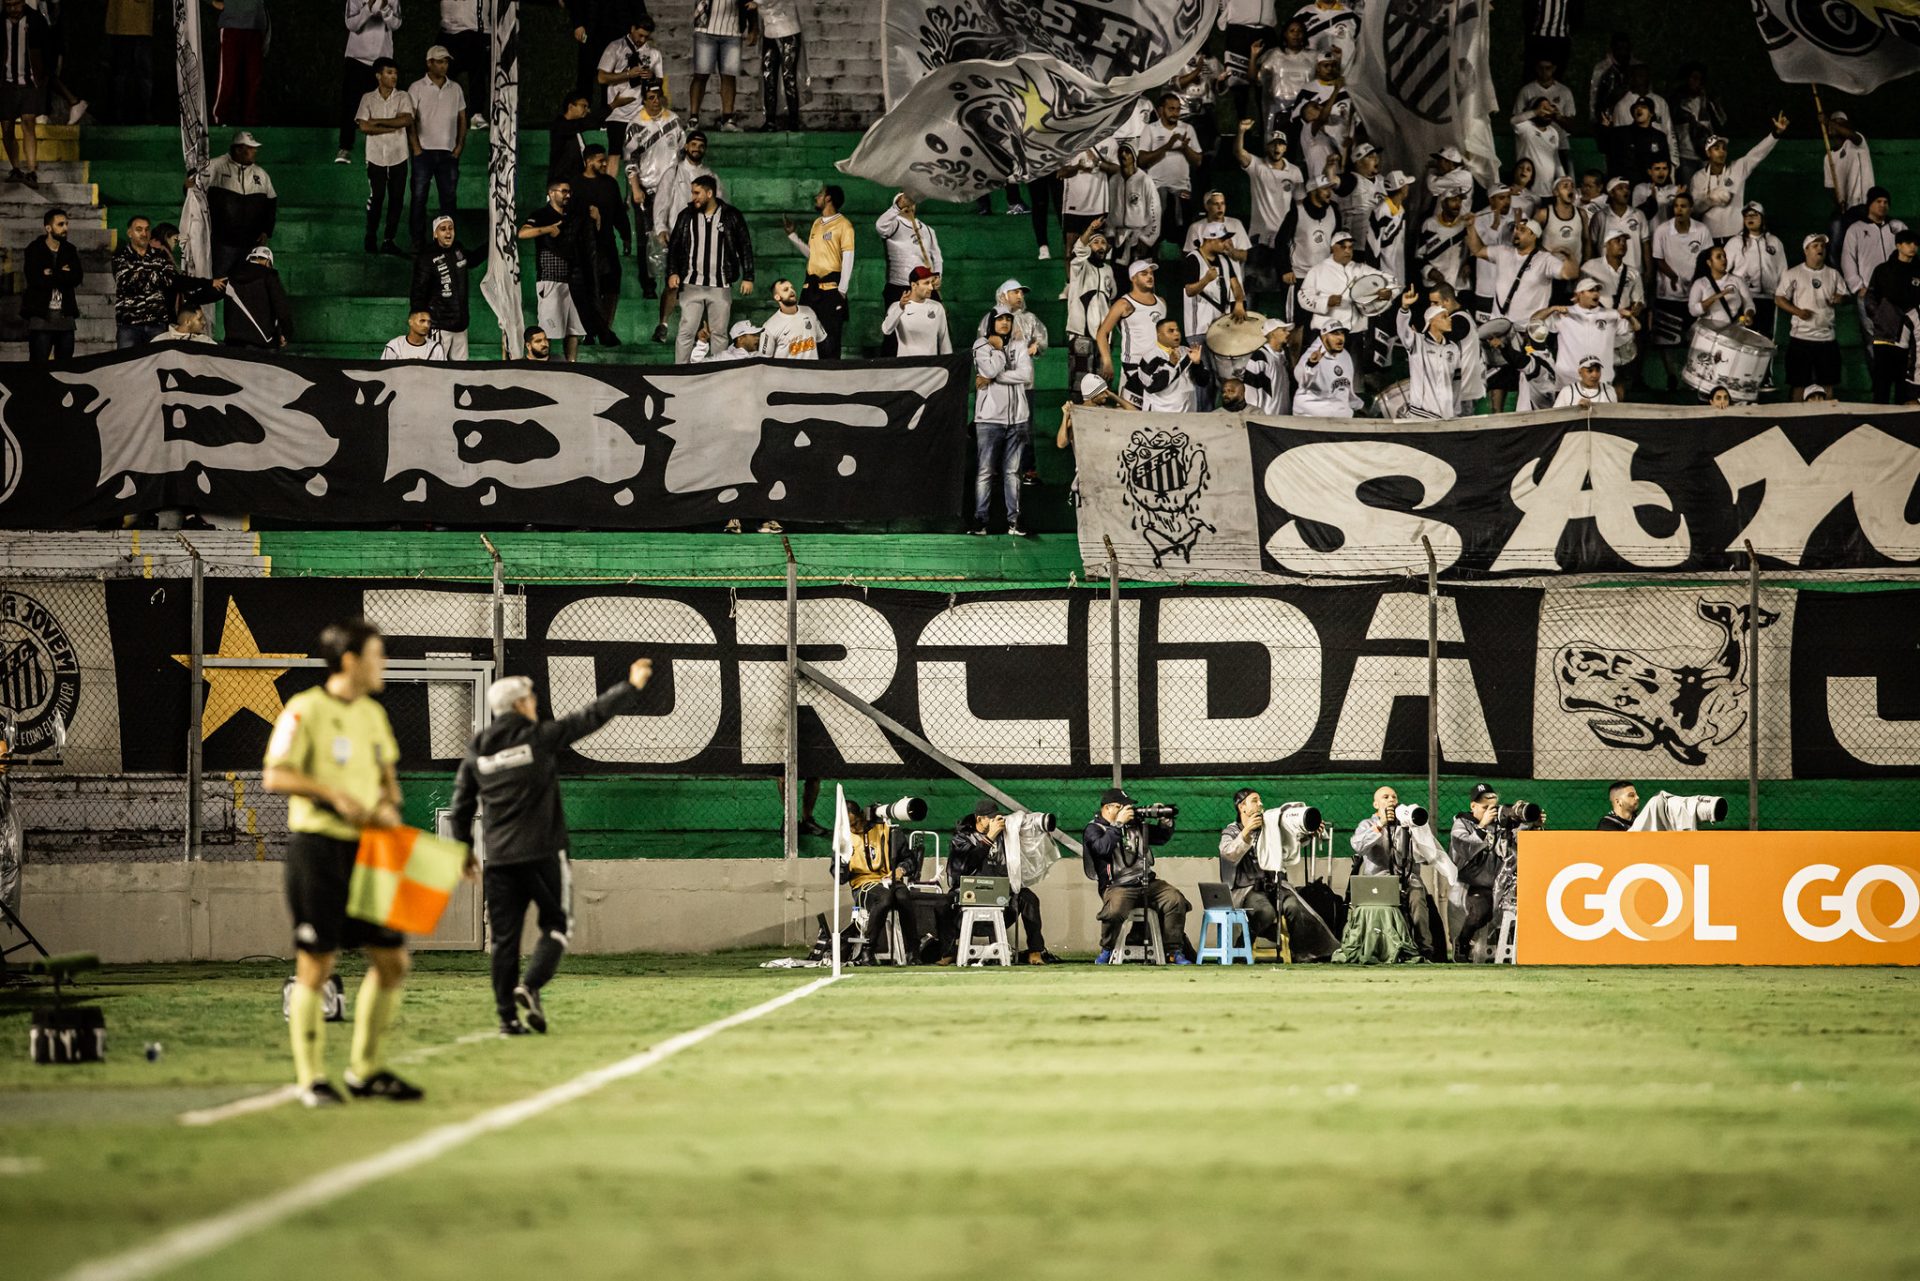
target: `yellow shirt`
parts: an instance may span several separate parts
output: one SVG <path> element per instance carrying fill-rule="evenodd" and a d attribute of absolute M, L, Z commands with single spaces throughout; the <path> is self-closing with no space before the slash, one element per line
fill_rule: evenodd
<path fill-rule="evenodd" d="M 849 885 L 856 891 L 864 890 L 869 886 L 891 880 L 894 874 L 890 846 L 890 824 L 874 824 L 863 834 L 853 834 L 853 845 L 848 864 L 850 874 Z"/>
<path fill-rule="evenodd" d="M 370 810 L 382 800 L 387 767 L 397 763 L 398 748 L 384 706 L 368 695 L 345 703 L 320 686 L 308 689 L 288 700 L 270 738 L 265 765 L 295 768 L 324 787 L 344 791 Z M 301 795 L 289 798 L 289 830 L 351 841 L 359 840 L 359 830 L 332 811 Z"/>
<path fill-rule="evenodd" d="M 841 270 L 844 256 L 855 251 L 855 237 L 850 223 L 844 216 L 836 214 L 831 219 L 821 218 L 815 220 L 810 231 L 806 272 L 809 277 L 837 276 Z M 821 288 L 837 288 L 838 284 L 826 283 Z"/>

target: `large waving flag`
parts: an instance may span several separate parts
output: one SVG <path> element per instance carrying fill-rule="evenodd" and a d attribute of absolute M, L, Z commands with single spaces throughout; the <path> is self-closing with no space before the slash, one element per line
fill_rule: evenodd
<path fill-rule="evenodd" d="M 1920 0 L 1825 0 L 1819 4 L 1799 0 L 1753 0 L 1756 22 L 1780 80 L 1795 83 L 1825 83 L 1855 94 L 1865 94 L 1894 79 L 1920 71 Z"/>
<path fill-rule="evenodd" d="M 1347 86 L 1371 139 L 1385 156 L 1384 167 L 1419 174 L 1433 154 L 1449 146 L 1459 147 L 1476 177 L 1490 185 L 1498 167 L 1490 118 L 1496 107 L 1489 51 L 1490 8 L 1486 0 L 1374 0 L 1365 9 L 1356 51 L 1348 58 Z"/>
<path fill-rule="evenodd" d="M 909 191 L 915 198 L 965 199 L 1060 168 L 1076 154 L 1113 136 L 1126 121 L 1138 96 L 1169 81 L 1203 45 L 1218 16 L 1221 0 L 971 0 L 885 0 L 880 18 L 886 47 L 883 81 L 888 112 L 868 130 L 853 156 L 839 165 L 844 172 Z"/>
<path fill-rule="evenodd" d="M 524 353 L 520 258 L 516 196 L 518 122 L 519 54 L 518 0 L 486 0 L 495 5 L 491 27 L 491 70 L 492 82 L 488 179 L 488 260 L 481 293 L 500 324 L 505 358 L 518 360 Z"/>

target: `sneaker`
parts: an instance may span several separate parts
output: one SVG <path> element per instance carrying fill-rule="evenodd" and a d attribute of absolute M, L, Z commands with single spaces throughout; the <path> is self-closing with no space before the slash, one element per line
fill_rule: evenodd
<path fill-rule="evenodd" d="M 545 1034 L 548 1030 L 548 1022 L 537 991 L 524 984 L 516 986 L 514 993 L 515 1004 L 523 1013 L 524 1022 L 536 1033 Z"/>
<path fill-rule="evenodd" d="M 344 165 L 351 163 L 351 155 L 349 151 L 342 149 L 337 151 L 333 161 L 335 164 Z"/>
<path fill-rule="evenodd" d="M 721 127 L 722 131 L 728 133 L 740 133 L 742 131 L 735 117 L 729 116 L 723 120 Z"/>
<path fill-rule="evenodd" d="M 1039 245 L 1037 256 L 1039 261 L 1049 261 L 1051 258 L 1050 247 L 1047 245 Z"/>
<path fill-rule="evenodd" d="M 1062 959 L 1048 951 L 1044 950 L 1037 954 L 1040 956 L 1042 964 L 1051 965 L 1063 964 Z"/>
<path fill-rule="evenodd" d="M 485 131 L 489 125 L 485 116 L 475 111 L 469 118 L 469 131 Z"/>
<path fill-rule="evenodd" d="M 758 128 L 757 132 L 764 133 L 771 133 L 779 131 L 779 126 L 774 120 L 767 120 L 763 125 Z"/>
<path fill-rule="evenodd" d="M 769 520 L 761 523 L 757 531 L 764 534 L 779 534 L 784 532 L 782 527 L 778 521 Z"/>
<path fill-rule="evenodd" d="M 1172 958 L 1172 964 L 1177 965 L 1192 965 L 1193 961 L 1182 952 L 1176 952 Z"/>
<path fill-rule="evenodd" d="M 664 324 L 658 324 L 653 332 L 652 339 L 653 343 L 658 344 L 665 344 L 668 340 L 668 327 Z"/>
<path fill-rule="evenodd" d="M 23 172 L 17 168 L 10 168 L 5 178 L 5 182 L 10 183 L 17 183 L 24 182 L 25 176 Z"/>
<path fill-rule="evenodd" d="M 44 114 L 35 115 L 35 122 L 42 125 L 49 124 L 50 120 L 48 116 Z"/>
<path fill-rule="evenodd" d="M 1005 212 L 1008 216 L 1025 215 L 1029 213 L 1028 207 L 1022 203 L 1016 202 L 1009 205 Z"/>
<path fill-rule="evenodd" d="M 742 522 L 737 518 L 733 518 L 726 522 L 723 532 L 730 534 L 739 534 L 743 532 Z"/>
<path fill-rule="evenodd" d="M 357 1081 L 350 1072 L 345 1078 L 349 1094 L 354 1098 L 367 1099 L 384 1099 L 396 1102 L 413 1102 L 423 1098 L 424 1092 L 391 1072 L 383 1069 L 364 1081 Z"/>
<path fill-rule="evenodd" d="M 1039 484 L 1039 479 L 1037 471 L 1030 470 L 1022 473 L 1020 482 L 1023 487 L 1031 487 Z"/>
<path fill-rule="evenodd" d="M 698 131 L 702 128 L 700 117 L 696 115 L 690 115 L 687 124 L 687 128 L 689 132 Z"/>
<path fill-rule="evenodd" d="M 86 99 L 75 100 L 71 107 L 66 123 L 70 125 L 78 125 L 84 117 L 88 108 L 88 103 Z"/>
<path fill-rule="evenodd" d="M 969 531 L 971 536 L 982 537 L 986 536 L 989 531 L 985 526 L 980 526 L 974 528 Z"/>
<path fill-rule="evenodd" d="M 1095 965 L 1107 965 L 1112 963 L 1112 959 L 1113 953 L 1112 949 L 1104 949 L 1099 952 L 1094 961 Z"/>
<path fill-rule="evenodd" d="M 622 341 L 614 331 L 606 329 L 598 337 L 600 345 L 610 347 L 618 347 L 622 345 Z"/>
<path fill-rule="evenodd" d="M 1016 538 L 1026 538 L 1030 536 L 1029 534 L 1016 524 L 1009 525 L 1008 536 Z"/>
<path fill-rule="evenodd" d="M 500 1037 L 517 1037 L 529 1035 L 531 1030 L 518 1019 L 501 1020 L 499 1031 Z"/>
<path fill-rule="evenodd" d="M 346 1099 L 328 1082 L 320 1079 L 300 1093 L 300 1101 L 306 1108 L 325 1108 L 345 1105 Z"/>
<path fill-rule="evenodd" d="M 1034 966 L 1042 966 L 1048 964 L 1042 953 L 1035 951 L 1026 954 L 1026 964 Z"/>
<path fill-rule="evenodd" d="M 36 170 L 27 170 L 22 172 L 20 181 L 29 187 L 37 188 L 39 180 Z"/>

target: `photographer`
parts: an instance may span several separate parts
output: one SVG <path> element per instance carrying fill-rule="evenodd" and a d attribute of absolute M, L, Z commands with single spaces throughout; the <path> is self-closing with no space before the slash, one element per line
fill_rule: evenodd
<path fill-rule="evenodd" d="M 1350 875 L 1387 875 L 1399 879 L 1403 906 L 1422 956 L 1430 962 L 1445 962 L 1447 952 L 1440 919 L 1420 873 L 1420 862 L 1414 851 L 1413 828 L 1400 821 L 1397 790 L 1384 785 L 1374 792 L 1374 815 L 1356 825 L 1349 840 L 1354 855 Z"/>
<path fill-rule="evenodd" d="M 1630 781 L 1620 780 L 1612 783 L 1608 791 L 1610 810 L 1596 822 L 1595 831 L 1623 832 L 1631 829 L 1640 807 L 1640 799 L 1635 786 Z"/>
<path fill-rule="evenodd" d="M 1455 938 L 1454 961 L 1463 963 L 1470 960 L 1473 936 L 1494 920 L 1495 898 L 1494 889 L 1504 870 L 1515 865 L 1515 832 L 1528 824 L 1522 820 L 1533 808 L 1524 800 L 1502 808 L 1496 789 L 1485 783 L 1477 783 L 1470 792 L 1469 811 L 1456 814 L 1450 835 L 1450 852 L 1458 870 L 1459 882 L 1466 894 L 1466 918 Z"/>
<path fill-rule="evenodd" d="M 1265 809 L 1259 792 L 1245 787 L 1235 793 L 1236 820 L 1220 830 L 1219 851 L 1221 877 L 1228 887 L 1232 904 L 1246 911 L 1253 937 L 1279 940 L 1280 921 L 1284 919 L 1288 954 L 1293 962 L 1328 960 L 1339 945 L 1330 927 L 1286 882 L 1285 872 L 1268 872 L 1259 865 L 1258 853 L 1265 836 Z"/>
<path fill-rule="evenodd" d="M 868 913 L 859 949 L 850 963 L 857 965 L 873 965 L 873 941 L 884 938 L 889 915 L 897 912 L 908 955 L 894 958 L 897 964 L 911 962 L 920 950 L 914 945 L 917 933 L 909 883 L 918 875 L 919 855 L 907 850 L 896 856 L 891 847 L 892 824 L 878 818 L 869 819 L 868 813 L 849 798 L 846 803 L 849 826 L 854 839 L 851 855 L 840 879 L 850 885 L 855 902 Z"/>
<path fill-rule="evenodd" d="M 1152 816 L 1137 814 L 1133 800 L 1121 789 L 1113 788 L 1102 792 L 1099 813 L 1083 831 L 1083 872 L 1096 882 L 1102 896 L 1100 952 L 1095 964 L 1110 963 L 1114 949 L 1124 943 L 1123 935 L 1130 912 L 1143 907 L 1159 915 L 1165 951 L 1175 964 L 1192 964 L 1184 928 L 1191 903 L 1172 885 L 1154 877 L 1151 846 L 1163 844 L 1173 835 L 1174 816 L 1169 807 L 1156 807 Z"/>
<path fill-rule="evenodd" d="M 983 800 L 956 824 L 951 842 L 948 862 L 950 878 L 957 890 L 958 878 L 965 876 L 1008 877 L 1008 856 L 1005 843 L 1007 823 L 993 800 Z M 1032 965 L 1056 964 L 1060 960 L 1045 949 L 1039 900 L 1033 889 L 1023 886 L 1014 893 L 1003 917 L 1008 925 L 1019 919 L 1026 947 L 1025 960 Z M 952 919 L 958 921 L 957 903 Z"/>

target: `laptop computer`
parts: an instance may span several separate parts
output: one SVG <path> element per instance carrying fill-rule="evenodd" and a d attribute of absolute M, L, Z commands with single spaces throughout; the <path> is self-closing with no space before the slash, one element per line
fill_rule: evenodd
<path fill-rule="evenodd" d="M 1401 898 L 1399 878 L 1388 875 L 1359 875 L 1349 879 L 1349 899 L 1352 906 L 1379 904 L 1399 907 Z"/>
<path fill-rule="evenodd" d="M 987 906 L 1005 908 L 1012 900 L 1010 879 L 1003 877 L 961 876 L 956 886 L 958 903 L 961 907 L 976 906 Z"/>
<path fill-rule="evenodd" d="M 1202 882 L 1199 886 L 1203 909 L 1232 908 L 1230 891 L 1224 883 L 1212 882 Z"/>

